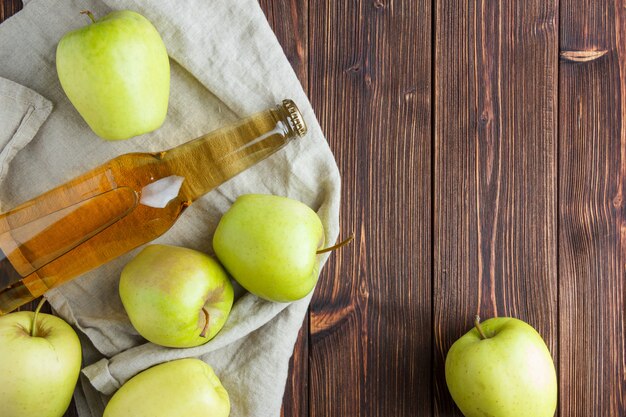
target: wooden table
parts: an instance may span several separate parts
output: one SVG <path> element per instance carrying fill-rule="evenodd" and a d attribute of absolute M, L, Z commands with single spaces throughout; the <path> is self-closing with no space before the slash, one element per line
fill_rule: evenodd
<path fill-rule="evenodd" d="M 625 336 L 626 214 L 626 3 L 622 0 L 377 0 L 367 1 L 261 0 L 262 6 L 312 102 L 343 175 L 342 229 L 357 236 L 355 243 L 337 252 L 324 270 L 295 352 L 284 402 L 284 416 L 356 417 L 375 416 L 459 416 L 445 385 L 443 366 L 446 353 L 453 341 L 470 328 L 473 316 L 515 316 L 532 324 L 544 336 L 557 365 L 560 385 L 559 416 L 626 416 Z M 1 0 L 0 21 L 20 9 L 20 0 Z"/>

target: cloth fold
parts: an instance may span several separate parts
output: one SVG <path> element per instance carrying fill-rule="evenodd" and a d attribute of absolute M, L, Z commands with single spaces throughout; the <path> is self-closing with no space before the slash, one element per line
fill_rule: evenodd
<path fill-rule="evenodd" d="M 308 135 L 226 183 L 193 204 L 169 232 L 154 242 L 184 246 L 212 254 L 211 239 L 219 218 L 239 195 L 249 193 L 277 194 L 297 199 L 314 208 L 322 220 L 328 242 L 335 241 L 338 235 L 340 179 L 336 164 L 309 102 L 256 0 L 187 1 L 183 7 L 174 2 L 124 0 L 48 2 L 41 0 L 30 0 L 19 13 L 0 25 L 0 76 L 13 81 L 0 81 L 0 125 L 4 131 L 5 119 L 19 119 L 24 125 L 6 122 L 13 129 L 0 144 L 0 182 L 0 200 L 6 210 L 122 153 L 166 150 L 248 115 L 280 103 L 283 98 L 292 98 L 298 104 L 309 127 Z M 84 368 L 76 395 L 76 403 L 81 417 L 100 417 L 111 394 L 132 376 L 155 364 L 183 357 L 199 357 L 213 367 L 231 396 L 232 417 L 279 417 L 290 357 L 311 297 L 289 304 L 269 303 L 241 290 L 227 323 L 218 336 L 205 345 L 189 349 L 168 349 L 148 343 L 133 329 L 123 308 L 117 290 L 120 271 L 137 250 L 45 294 L 56 313 L 78 329 L 83 343 Z M 95 136 L 66 98 L 59 84 L 55 68 L 56 45 L 64 33 L 87 24 L 78 11 L 88 8 L 99 18 L 113 10 L 130 9 L 145 15 L 162 35 L 171 59 L 171 83 L 170 104 L 165 124 L 155 132 L 122 142 L 106 142 Z M 36 95 L 30 116 L 16 104 L 4 105 L 2 92 L 24 90 L 15 82 L 31 88 L 49 99 L 55 106 L 52 114 L 50 102 Z M 320 267 L 327 260 L 326 256 L 320 256 Z"/>
<path fill-rule="evenodd" d="M 49 115 L 53 107 L 51 102 L 32 90 L 7 79 L 0 78 L 0 184 L 7 175 L 9 163 L 22 148 L 27 145 Z"/>

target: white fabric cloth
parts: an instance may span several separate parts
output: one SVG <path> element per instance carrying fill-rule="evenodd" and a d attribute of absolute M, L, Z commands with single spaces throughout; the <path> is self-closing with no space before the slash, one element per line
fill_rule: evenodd
<path fill-rule="evenodd" d="M 155 242 L 188 247 L 212 254 L 211 239 L 217 221 L 239 195 L 249 193 L 270 193 L 298 199 L 316 209 L 325 227 L 327 243 L 337 240 L 340 184 L 338 169 L 308 101 L 256 0 L 165 1 L 57 1 L 29 0 L 23 10 L 0 25 L 0 87 L 0 200 L 4 211 L 112 158 L 127 152 L 164 150 L 280 102 L 284 98 L 293 98 L 299 106 L 309 127 L 309 135 L 231 180 L 193 204 L 171 230 Z M 182 357 L 200 357 L 213 367 L 231 396 L 232 417 L 279 417 L 290 357 L 311 297 L 291 304 L 268 303 L 242 291 L 222 332 L 206 345 L 189 349 L 168 349 L 148 343 L 132 328 L 119 299 L 117 288 L 120 270 L 135 255 L 135 251 L 78 278 L 46 294 L 56 313 L 78 329 L 83 342 L 84 368 L 76 397 L 80 417 L 100 417 L 110 395 L 132 376 L 153 365 Z M 165 125 L 155 132 L 121 142 L 105 142 L 94 135 L 64 95 L 55 70 L 55 46 L 64 33 L 89 23 L 79 12 L 88 8 L 99 18 L 113 10 L 130 9 L 145 15 L 161 33 L 172 61 L 170 104 Z M 323 264 L 328 255 L 318 257 Z"/>
<path fill-rule="evenodd" d="M 18 152 L 29 143 L 32 138 L 37 132 L 52 110 L 52 103 L 33 91 L 9 80 L 0 78 L 0 185 L 8 174 L 8 165 Z"/>

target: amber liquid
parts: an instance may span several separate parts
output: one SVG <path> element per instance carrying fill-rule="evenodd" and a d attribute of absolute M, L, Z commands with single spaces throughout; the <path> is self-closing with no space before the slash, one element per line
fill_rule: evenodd
<path fill-rule="evenodd" d="M 164 234 L 192 202 L 234 176 L 277 151 L 302 132 L 303 121 L 292 102 L 286 101 L 282 106 L 257 114 L 234 125 L 214 132 L 170 150 L 158 153 L 136 153 L 122 155 L 0 216 L 0 315 L 11 311 L 43 294 L 48 290 L 101 265 Z M 176 179 L 179 185 L 165 194 L 165 201 L 156 204 L 145 196 L 155 193 L 154 183 Z M 288 105 L 293 105 L 290 113 Z"/>

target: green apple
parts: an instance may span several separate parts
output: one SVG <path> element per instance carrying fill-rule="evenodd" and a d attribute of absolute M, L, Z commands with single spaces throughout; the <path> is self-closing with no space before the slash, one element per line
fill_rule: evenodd
<path fill-rule="evenodd" d="M 249 194 L 239 197 L 219 222 L 213 240 L 214 249 L 218 258 L 234 278 L 248 291 L 264 299 L 279 302 L 289 302 L 305 297 L 314 287 L 318 278 L 317 250 L 324 244 L 324 228 L 319 218 L 313 210 L 301 202 L 288 198 L 270 195 Z"/>
<path fill-rule="evenodd" d="M 494 318 L 487 320 L 481 324 L 476 316 L 475 328 L 468 332 L 453 344 L 448 353 L 445 365 L 446 382 L 453 399 L 466 417 L 553 417 L 556 409 L 557 399 L 557 382 L 555 368 L 549 350 L 540 335 L 528 324 L 520 320 L 512 318 Z"/>
<path fill-rule="evenodd" d="M 127 382 L 116 392 L 107 405 L 103 417 L 227 417 L 230 412 L 230 403 L 228 394 L 211 367 L 198 359 L 182 359 L 155 366 L 138 374 Z"/>
<path fill-rule="evenodd" d="M 167 113 L 170 83 L 170 68 L 166 48 L 157 30 L 144 16 L 131 11 L 116 11 L 96 21 L 91 13 L 87 12 L 94 23 L 80 29 L 67 33 L 59 42 L 56 53 L 56 63 L 59 80 L 63 89 L 71 102 L 94 132 L 103 139 L 114 140 L 125 139 L 152 131 L 161 126 Z"/>
<path fill-rule="evenodd" d="M 148 245 L 123 268 L 119 285 L 119 291 L 122 302 L 135 329 L 146 339 L 156 344 L 169 347 L 192 347 L 206 343 L 216 335 L 226 322 L 232 306 L 234 295 L 232 285 L 226 273 L 217 261 L 205 254 L 191 249 L 164 245 Z"/>
<path fill-rule="evenodd" d="M 41 303 L 36 312 L 24 311 L 0 316 L 0 416 L 5 417 L 62 417 L 70 404 L 81 367 L 81 346 L 75 331 L 64 321 L 57 317 L 39 312 Z"/>

